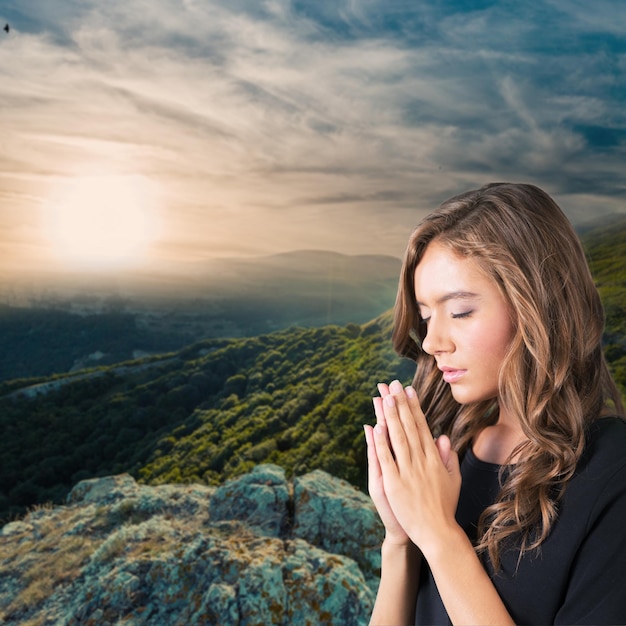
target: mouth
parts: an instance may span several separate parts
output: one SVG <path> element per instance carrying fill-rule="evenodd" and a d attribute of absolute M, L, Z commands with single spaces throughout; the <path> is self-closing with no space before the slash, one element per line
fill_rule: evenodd
<path fill-rule="evenodd" d="M 456 382 L 462 377 L 466 374 L 467 370 L 450 368 L 448 367 L 439 367 L 443 374 L 443 378 L 445 382 L 451 384 Z"/>

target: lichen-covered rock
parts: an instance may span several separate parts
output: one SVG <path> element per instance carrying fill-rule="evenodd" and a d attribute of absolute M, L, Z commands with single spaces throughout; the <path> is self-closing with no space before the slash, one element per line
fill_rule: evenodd
<path fill-rule="evenodd" d="M 129 474 L 122 474 L 115 476 L 110 476 L 102 478 L 89 479 L 79 482 L 71 491 L 68 496 L 68 503 L 85 503 L 96 502 L 102 504 L 106 504 L 124 498 L 135 495 L 139 486 Z"/>
<path fill-rule="evenodd" d="M 254 472 L 215 489 L 199 485 L 167 485 L 152 487 L 138 484 L 128 475 L 83 481 L 72 490 L 66 507 L 41 508 L 28 514 L 24 520 L 5 525 L 0 536 L 0 622 L 8 624 L 124 626 L 264 625 L 323 624 L 347 626 L 367 624 L 375 596 L 355 558 L 369 551 L 369 538 L 362 549 L 358 549 L 359 530 L 370 522 L 357 522 L 359 506 L 368 520 L 371 503 L 354 495 L 354 488 L 319 471 L 296 480 L 301 509 L 294 514 L 293 489 L 277 466 L 259 466 Z M 318 519 L 317 534 L 313 535 L 313 514 L 305 505 L 308 501 L 317 503 L 308 508 L 331 513 L 334 520 L 329 526 Z M 343 530 L 337 531 L 343 496 L 346 516 Z M 331 541 L 324 537 L 325 528 L 340 533 Z M 309 533 L 315 542 L 293 533 L 296 527 L 301 535 Z M 354 536 L 348 541 L 351 525 Z"/>
<path fill-rule="evenodd" d="M 335 478 L 319 469 L 294 480 L 294 536 L 301 538 L 311 544 L 330 552 L 347 555 L 356 561 L 365 575 L 376 586 L 380 571 L 380 548 L 384 529 L 371 499 L 346 481 Z"/>
<path fill-rule="evenodd" d="M 212 520 L 241 520 L 254 527 L 264 535 L 277 537 L 286 530 L 288 514 L 289 489 L 284 470 L 279 466 L 268 464 L 256 466 L 250 473 L 238 478 L 230 480 L 216 490 L 211 499 L 209 510 Z"/>
<path fill-rule="evenodd" d="M 284 623 L 313 625 L 317 624 L 367 624 L 373 606 L 374 594 L 364 582 L 363 574 L 353 560 L 341 555 L 334 555 L 312 547 L 304 541 L 296 539 L 289 544 L 290 555 L 285 564 L 285 584 L 288 589 L 288 618 Z"/>

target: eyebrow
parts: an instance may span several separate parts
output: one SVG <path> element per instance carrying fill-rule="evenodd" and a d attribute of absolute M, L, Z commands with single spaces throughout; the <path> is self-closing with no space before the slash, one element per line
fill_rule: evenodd
<path fill-rule="evenodd" d="M 454 291 L 442 295 L 436 300 L 436 304 L 441 304 L 448 301 L 453 300 L 467 300 L 479 298 L 479 294 L 471 292 L 463 291 Z M 415 303 L 419 306 L 428 306 L 418 300 Z"/>

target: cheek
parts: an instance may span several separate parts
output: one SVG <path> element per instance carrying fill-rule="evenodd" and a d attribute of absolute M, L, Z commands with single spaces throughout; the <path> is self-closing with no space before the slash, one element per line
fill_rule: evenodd
<path fill-rule="evenodd" d="M 467 347 L 475 354 L 487 359 L 491 362 L 484 364 L 488 366 L 491 365 L 497 369 L 500 363 L 506 354 L 514 336 L 514 327 L 508 318 L 505 320 L 498 318 L 479 325 L 471 330 L 468 334 Z"/>
<path fill-rule="evenodd" d="M 494 323 L 486 339 L 489 351 L 493 358 L 501 362 L 506 354 L 513 339 L 514 335 L 514 329 L 511 323 L 507 321 L 507 322 Z"/>

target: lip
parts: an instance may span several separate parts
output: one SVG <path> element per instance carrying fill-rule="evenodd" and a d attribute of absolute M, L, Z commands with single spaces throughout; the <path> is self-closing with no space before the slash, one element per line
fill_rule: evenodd
<path fill-rule="evenodd" d="M 439 367 L 443 374 L 444 381 L 450 384 L 457 382 L 460 378 L 464 376 L 467 371 L 463 369 L 458 369 L 447 367 Z"/>

